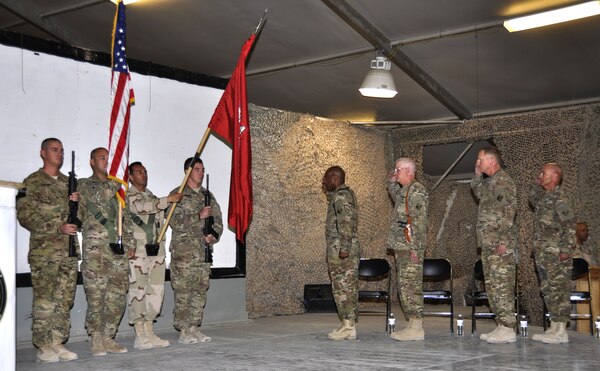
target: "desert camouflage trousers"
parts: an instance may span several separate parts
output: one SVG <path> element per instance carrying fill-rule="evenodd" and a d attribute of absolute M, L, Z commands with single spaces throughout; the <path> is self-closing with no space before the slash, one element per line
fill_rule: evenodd
<path fill-rule="evenodd" d="M 114 255 L 107 243 L 102 245 L 86 244 L 84 241 L 82 270 L 84 286 L 88 306 L 86 316 L 86 326 L 89 334 L 100 333 L 113 338 L 117 331 L 127 304 L 126 294 L 129 286 L 128 275 L 127 255 Z"/>
<path fill-rule="evenodd" d="M 485 279 L 485 288 L 488 295 L 488 300 L 491 311 L 496 315 L 496 321 L 507 327 L 513 328 L 516 322 L 515 311 L 515 285 L 516 265 L 513 253 L 507 253 L 499 256 L 496 252 L 496 243 L 482 246 L 482 263 Z"/>
<path fill-rule="evenodd" d="M 63 342 L 68 339 L 70 332 L 70 310 L 73 305 L 76 291 L 77 267 L 77 258 L 65 258 L 61 260 L 53 261 L 46 259 L 30 257 L 29 261 L 31 272 L 33 294 L 32 317 L 32 341 L 35 346 L 40 347 L 52 344 L 53 336 L 57 337 Z"/>
<path fill-rule="evenodd" d="M 154 321 L 160 312 L 162 306 L 164 294 L 165 268 L 165 256 L 157 256 L 155 257 L 135 257 L 129 260 L 129 281 L 128 304 L 129 323 L 133 324 L 139 321 Z"/>
<path fill-rule="evenodd" d="M 181 329 L 201 325 L 206 299 L 211 269 L 209 263 L 204 263 L 204 251 L 200 244 L 195 244 L 175 243 L 172 241 L 170 271 L 171 269 L 171 283 L 174 293 L 175 300 L 174 317 L 174 325 L 176 329 L 181 330 Z"/>
<path fill-rule="evenodd" d="M 423 318 L 423 252 L 417 252 L 419 263 L 415 264 L 410 259 L 410 250 L 393 250 L 395 258 L 399 300 L 406 318 Z"/>
<path fill-rule="evenodd" d="M 536 266 L 540 282 L 540 288 L 543 298 L 552 322 L 568 322 L 570 319 L 571 303 L 570 305 L 571 279 L 572 259 L 568 259 L 560 262 L 556 254 L 550 254 L 542 252 L 535 252 L 535 258 Z"/>
<path fill-rule="evenodd" d="M 328 264 L 329 272 L 332 284 L 332 291 L 338 314 L 339 320 L 349 319 L 355 321 L 358 302 L 358 270 L 359 260 L 358 256 L 350 256 L 344 259 L 340 259 L 337 255 L 333 254 L 328 257 Z"/>

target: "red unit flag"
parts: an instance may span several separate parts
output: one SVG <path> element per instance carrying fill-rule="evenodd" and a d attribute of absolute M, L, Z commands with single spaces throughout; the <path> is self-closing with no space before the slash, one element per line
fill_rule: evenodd
<path fill-rule="evenodd" d="M 228 217 L 228 224 L 235 230 L 237 239 L 245 243 L 245 235 L 251 219 L 253 206 L 252 193 L 251 150 L 250 124 L 248 114 L 245 67 L 247 57 L 257 36 L 253 34 L 244 44 L 236 67 L 207 127 L 232 146 L 232 160 Z"/>

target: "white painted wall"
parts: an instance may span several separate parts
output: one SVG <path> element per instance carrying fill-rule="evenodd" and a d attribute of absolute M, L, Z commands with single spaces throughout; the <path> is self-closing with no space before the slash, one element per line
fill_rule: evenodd
<path fill-rule="evenodd" d="M 76 150 L 76 172 L 79 178 L 92 176 L 88 161 L 90 151 L 98 146 L 107 147 L 110 100 L 110 68 L 1 45 L 0 46 L 0 124 L 3 140 L 0 152 L 0 180 L 20 182 L 42 165 L 39 152 L 41 141 L 48 137 L 58 137 L 65 147 L 65 163 L 62 170 L 66 175 L 70 170 L 71 151 Z M 133 73 L 131 77 L 136 99 L 131 115 L 130 162 L 142 160 L 149 173 L 149 190 L 162 197 L 181 184 L 184 175 L 183 161 L 194 154 L 223 91 L 161 78 L 145 76 Z M 231 163 L 231 149 L 211 135 L 201 157 L 210 176 L 210 188 L 220 204 L 226 224 Z M 235 234 L 227 230 L 215 248 L 213 267 L 234 267 L 236 262 Z M 17 273 L 30 272 L 27 261 L 28 232 L 19 226 L 17 233 Z"/>

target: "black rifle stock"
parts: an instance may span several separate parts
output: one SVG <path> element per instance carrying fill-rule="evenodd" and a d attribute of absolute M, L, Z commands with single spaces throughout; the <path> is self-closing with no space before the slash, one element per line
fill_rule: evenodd
<path fill-rule="evenodd" d="M 68 196 L 70 196 L 77 191 L 77 180 L 75 172 L 75 151 L 72 151 L 72 167 L 69 173 L 68 190 Z M 77 218 L 78 210 L 78 202 L 73 201 L 69 200 L 69 215 L 68 213 L 67 223 L 76 225 L 78 229 L 81 228 L 81 221 Z M 68 257 L 77 257 L 76 244 L 76 236 L 69 235 Z"/>
<path fill-rule="evenodd" d="M 216 238 L 218 238 L 218 233 L 214 229 L 214 218 L 212 215 L 205 219 L 205 223 L 203 231 L 203 236 L 212 235 Z M 205 254 L 205 262 L 211 263 L 213 262 L 212 251 L 210 244 L 206 243 L 204 244 Z M 210 205 L 209 179 L 209 175 L 206 173 L 206 182 L 207 180 L 205 195 L 205 207 Z"/>

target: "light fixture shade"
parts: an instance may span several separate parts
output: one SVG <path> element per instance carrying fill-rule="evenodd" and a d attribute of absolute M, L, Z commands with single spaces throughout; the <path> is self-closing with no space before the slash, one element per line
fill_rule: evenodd
<path fill-rule="evenodd" d="M 397 93 L 394 81 L 390 71 L 385 69 L 371 69 L 367 74 L 359 90 L 363 96 L 379 98 L 393 98 Z"/>

